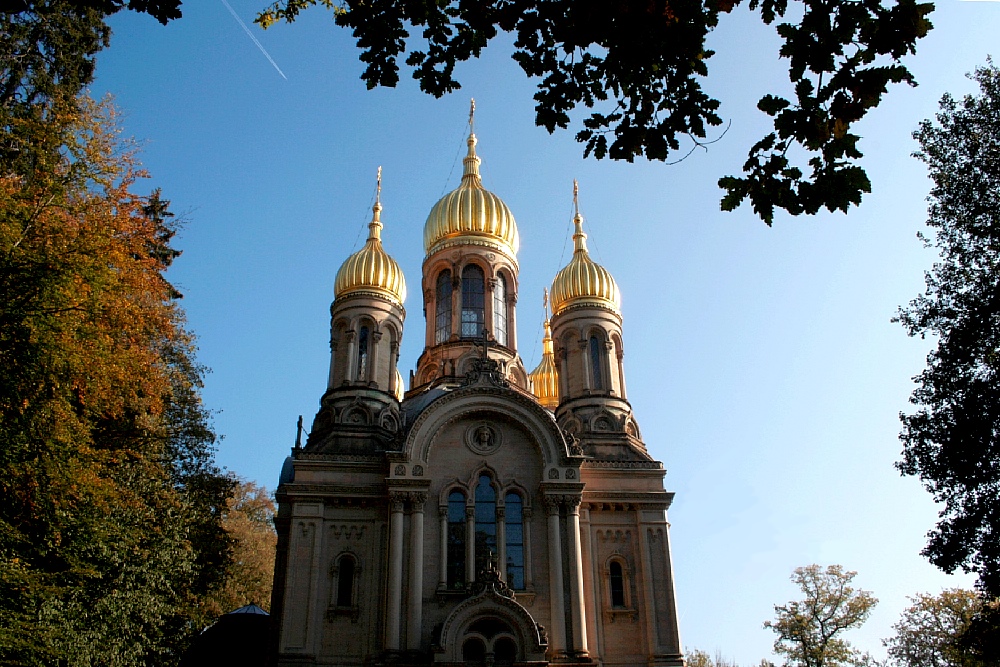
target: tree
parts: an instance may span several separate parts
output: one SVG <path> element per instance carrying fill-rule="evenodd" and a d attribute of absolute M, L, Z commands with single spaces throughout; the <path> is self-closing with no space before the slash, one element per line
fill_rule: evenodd
<path fill-rule="evenodd" d="M 178 295 L 163 274 L 178 253 L 169 244 L 177 226 L 158 191 L 146 196 L 133 192 L 142 173 L 132 147 L 120 139 L 114 107 L 84 98 L 65 103 L 53 97 L 28 114 L 0 107 L 0 141 L 16 148 L 0 160 L 0 400 L 0 632 L 0 663 L 22 665 L 154 665 L 174 662 L 192 632 L 203 625 L 200 598 L 227 576 L 230 544 L 220 520 L 232 484 L 213 463 L 214 441 L 209 415 L 198 397 L 202 371 L 193 358 L 194 346 L 176 302 Z"/>
<path fill-rule="evenodd" d="M 903 475 L 917 475 L 942 508 L 923 553 L 937 567 L 949 573 L 959 568 L 978 575 L 977 588 L 989 599 L 1000 597 L 1000 545 L 996 530 L 1000 523 L 1000 356 L 996 353 L 1000 347 L 1000 73 L 991 61 L 970 75 L 980 90 L 959 100 L 945 94 L 935 119 L 922 122 L 914 135 L 921 149 L 913 155 L 926 164 L 932 181 L 927 225 L 935 231 L 933 240 L 920 235 L 926 246 L 936 248 L 940 258 L 925 275 L 926 290 L 895 316 L 911 336 L 934 337 L 937 346 L 928 354 L 926 367 L 915 379 L 917 386 L 909 400 L 917 409 L 911 414 L 901 414 L 902 459 L 895 465 Z"/>
<path fill-rule="evenodd" d="M 23 110 L 35 108 L 42 100 L 60 97 L 65 101 L 71 100 L 92 81 L 94 70 L 94 55 L 109 44 L 111 32 L 105 21 L 107 17 L 125 8 L 152 16 L 164 24 L 180 15 L 181 0 L 8 0 L 0 13 L 0 107 L 18 106 Z"/>
<path fill-rule="evenodd" d="M 882 641 L 888 650 L 889 657 L 900 667 L 978 667 L 982 664 L 960 645 L 961 638 L 968 629 L 973 617 L 982 605 L 979 595 L 972 591 L 955 588 L 942 591 L 940 595 L 919 594 L 909 599 L 912 604 L 903 613 L 900 619 L 893 627 L 896 632 L 895 636 Z"/>
<path fill-rule="evenodd" d="M 685 654 L 685 663 L 686 667 L 738 667 L 735 661 L 730 660 L 724 657 L 720 651 L 716 651 L 714 658 L 707 652 L 699 649 L 689 649 Z"/>
<path fill-rule="evenodd" d="M 839 565 L 831 565 L 824 569 L 814 564 L 795 569 L 791 579 L 801 590 L 805 597 L 800 601 L 791 601 L 785 605 L 775 605 L 776 620 L 764 622 L 764 627 L 772 629 L 778 636 L 774 644 L 775 653 L 786 656 L 786 665 L 797 667 L 832 667 L 862 663 L 866 656 L 853 649 L 850 644 L 839 636 L 845 631 L 863 625 L 878 601 L 867 591 L 855 589 L 850 585 L 857 573 L 845 570 Z"/>
<path fill-rule="evenodd" d="M 540 79 L 535 99 L 536 123 L 551 132 L 570 125 L 572 111 L 588 111 L 575 138 L 585 144 L 585 154 L 631 162 L 639 156 L 662 161 L 708 143 L 708 128 L 722 125 L 718 101 L 705 94 L 700 83 L 708 74 L 706 39 L 723 15 L 730 14 L 742 0 L 521 0 L 414 2 L 403 0 L 277 0 L 255 20 L 265 28 L 279 21 L 293 22 L 302 11 L 317 4 L 334 11 L 336 24 L 352 30 L 366 67 L 362 77 L 369 86 L 395 86 L 399 78 L 397 59 L 403 57 L 423 90 L 438 97 L 461 87 L 453 73 L 457 63 L 480 55 L 484 47 L 502 31 L 516 36 L 513 58 L 528 76 Z M 757 108 L 773 117 L 774 131 L 752 146 L 742 177 L 727 176 L 718 182 L 726 192 L 721 208 L 732 211 L 748 198 L 759 217 L 770 226 L 776 206 L 794 215 L 826 209 L 845 211 L 871 189 L 869 179 L 855 161 L 862 157 L 852 125 L 879 104 L 890 83 L 915 83 L 901 60 L 932 27 L 927 17 L 934 5 L 910 0 L 803 0 L 790 6 L 788 0 L 747 0 L 767 26 L 786 16 L 801 16 L 797 23 L 781 22 L 775 27 L 783 42 L 779 56 L 787 59 L 794 98 L 764 95 Z M 809 157 L 806 165 L 793 164 L 788 154 L 802 148 Z M 410 32 L 419 31 L 418 47 L 414 48 Z"/>
<path fill-rule="evenodd" d="M 250 603 L 269 609 L 273 579 L 275 552 L 277 537 L 273 522 L 276 509 L 273 499 L 267 489 L 252 482 L 240 481 L 229 499 L 222 523 L 233 544 L 233 565 L 226 578 L 209 596 L 205 603 L 206 612 L 213 616 L 219 616 Z"/>

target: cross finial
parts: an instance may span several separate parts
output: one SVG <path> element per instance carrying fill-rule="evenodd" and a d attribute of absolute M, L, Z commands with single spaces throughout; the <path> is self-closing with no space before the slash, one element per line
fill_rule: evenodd
<path fill-rule="evenodd" d="M 470 104 L 469 121 L 470 131 L 471 131 L 474 125 L 475 102 L 474 98 L 470 98 Z"/>
<path fill-rule="evenodd" d="M 376 200 L 376 204 L 380 204 L 380 198 L 382 178 L 382 166 L 379 166 L 377 170 L 377 183 Z"/>
<path fill-rule="evenodd" d="M 574 178 L 573 185 L 573 192 L 574 214 L 575 216 L 579 216 L 579 212 L 578 197 L 579 190 L 578 181 Z"/>
<path fill-rule="evenodd" d="M 543 288 L 543 308 L 546 315 L 546 319 L 548 319 L 548 309 L 549 297 L 547 288 Z"/>
<path fill-rule="evenodd" d="M 302 415 L 299 415 L 297 425 L 297 431 L 295 443 L 295 450 L 301 449 L 301 439 L 303 431 L 303 419 Z"/>
<path fill-rule="evenodd" d="M 489 334 L 485 326 L 482 332 L 483 349 L 482 347 L 482 361 L 487 362 L 489 358 L 488 355 L 489 338 Z"/>

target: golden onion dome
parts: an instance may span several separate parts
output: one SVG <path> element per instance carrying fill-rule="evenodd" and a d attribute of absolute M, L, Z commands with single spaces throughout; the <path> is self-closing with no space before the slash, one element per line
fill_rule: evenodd
<path fill-rule="evenodd" d="M 540 363 L 529 375 L 529 379 L 532 392 L 544 408 L 551 410 L 555 410 L 559 403 L 557 370 L 554 358 L 554 352 L 550 323 L 547 311 L 544 323 L 543 354 Z M 546 290 L 545 298 L 547 303 L 548 294 Z"/>
<path fill-rule="evenodd" d="M 480 245 L 499 250 L 515 260 L 519 247 L 519 238 L 515 220 L 508 206 L 497 196 L 483 187 L 479 169 L 481 161 L 474 150 L 478 139 L 471 132 L 468 141 L 468 152 L 464 160 L 464 173 L 459 187 L 443 197 L 432 207 L 424 227 L 424 248 L 428 255 L 442 248 L 458 245 Z"/>
<path fill-rule="evenodd" d="M 587 236 L 582 229 L 583 219 L 577 208 L 574 218 L 574 255 L 568 264 L 556 274 L 552 284 L 551 299 L 554 316 L 573 305 L 595 305 L 607 307 L 620 315 L 621 309 L 621 296 L 616 283 L 610 272 L 592 260 L 587 249 L 586 240 Z M 574 180 L 574 203 L 576 204 L 578 188 Z"/>
<path fill-rule="evenodd" d="M 401 402 L 404 398 L 405 391 L 403 378 L 398 368 L 396 368 L 395 373 L 395 389 L 394 394 L 397 400 Z"/>
<path fill-rule="evenodd" d="M 380 237 L 381 230 L 383 226 L 380 220 L 381 205 L 377 197 L 373 210 L 373 218 L 369 225 L 369 236 L 363 248 L 349 257 L 340 268 L 336 276 L 334 288 L 336 299 L 355 292 L 373 292 L 383 295 L 401 307 L 406 297 L 405 281 L 402 271 L 397 262 L 384 251 Z"/>

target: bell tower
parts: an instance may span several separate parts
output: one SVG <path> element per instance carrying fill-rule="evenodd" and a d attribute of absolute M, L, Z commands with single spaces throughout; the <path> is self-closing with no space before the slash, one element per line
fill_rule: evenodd
<path fill-rule="evenodd" d="M 553 279 L 551 296 L 552 306 L 551 331 L 555 351 L 559 398 L 556 416 L 561 426 L 593 448 L 627 443 L 645 452 L 638 429 L 627 400 L 623 359 L 621 297 L 617 284 L 610 273 L 590 257 L 580 212 L 578 184 L 574 180 L 574 254 L 570 261 Z"/>
<path fill-rule="evenodd" d="M 373 430 L 383 439 L 391 438 L 399 426 L 398 405 L 403 393 L 402 378 L 397 368 L 405 311 L 403 305 L 406 294 L 404 276 L 397 262 L 384 251 L 381 240 L 381 166 L 367 241 L 361 249 L 347 258 L 338 271 L 334 285 L 335 298 L 331 306 L 331 358 L 326 392 L 321 400 L 321 408 L 314 421 L 306 447 L 311 450 L 355 450 L 354 440 L 363 440 Z M 357 432 L 354 439 L 347 430 L 334 437 L 332 430 L 337 423 L 352 425 Z"/>
<path fill-rule="evenodd" d="M 474 100 L 470 108 L 468 147 L 461 184 L 432 207 L 424 228 L 425 257 L 422 274 L 423 301 L 426 322 L 425 349 L 418 361 L 411 389 L 424 386 L 431 382 L 464 377 L 478 353 L 476 347 L 486 334 L 489 340 L 489 358 L 498 362 L 508 380 L 524 390 L 528 388 L 527 374 L 517 353 L 516 318 L 519 237 L 513 214 L 500 198 L 483 187 L 480 172 L 481 160 L 476 151 L 477 139 L 474 130 Z"/>

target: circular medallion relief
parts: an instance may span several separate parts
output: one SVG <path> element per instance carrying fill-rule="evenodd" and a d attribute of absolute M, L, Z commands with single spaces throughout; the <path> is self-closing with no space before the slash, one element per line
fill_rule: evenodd
<path fill-rule="evenodd" d="M 465 433 L 465 443 L 471 450 L 479 454 L 488 455 L 497 451 L 502 444 L 501 430 L 486 422 L 477 422 L 470 426 Z"/>

